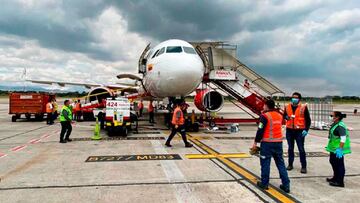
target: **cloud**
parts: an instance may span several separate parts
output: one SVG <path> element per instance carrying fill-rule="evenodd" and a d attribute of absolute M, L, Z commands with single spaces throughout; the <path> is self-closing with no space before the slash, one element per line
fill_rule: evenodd
<path fill-rule="evenodd" d="M 234 0 L 194 1 L 160 0 L 148 1 L 144 0 L 134 1 L 112 1 L 96 0 L 92 1 L 50 0 L 19 0 L 4 2 L 0 8 L 0 81 L 14 81 L 24 68 L 28 68 L 28 75 L 40 79 L 65 79 L 71 81 L 83 81 L 116 82 L 115 75 L 121 72 L 136 72 L 138 57 L 148 42 L 158 42 L 171 38 L 178 38 L 191 41 L 216 40 L 226 41 L 237 45 L 239 59 L 260 74 L 279 85 L 281 89 L 291 92 L 296 89 L 309 95 L 322 91 L 331 94 L 331 88 L 337 94 L 354 94 L 360 87 L 357 81 L 360 76 L 360 60 L 357 53 L 360 53 L 360 5 L 358 1 L 322 0 L 295 0 L 257 1 L 247 0 L 239 2 Z"/>
<path fill-rule="evenodd" d="M 76 1 L 74 4 L 73 1 L 8 1 L 2 5 L 0 16 L 0 33 L 14 35 L 24 37 L 30 39 L 35 39 L 39 42 L 41 46 L 68 51 L 87 53 L 96 58 L 107 60 L 111 59 L 105 50 L 96 49 L 90 45 L 96 40 L 95 33 L 89 32 L 89 26 L 93 18 L 97 17 L 99 13 L 103 10 L 105 5 L 99 1 Z"/>
<path fill-rule="evenodd" d="M 351 95 L 355 94 L 360 85 L 355 82 L 360 76 L 360 67 L 359 58 L 355 53 L 359 53 L 360 49 L 359 9 L 348 9 L 333 12 L 316 20 L 314 17 L 305 19 L 299 24 L 283 27 L 279 27 L 273 30 L 261 31 L 243 31 L 234 35 L 231 41 L 237 42 L 239 50 L 239 56 L 240 60 L 252 67 L 258 72 L 266 77 L 272 77 L 275 81 L 282 80 L 289 81 L 289 84 L 285 85 L 280 82 L 282 89 L 289 89 L 288 86 L 296 89 L 298 82 L 291 82 L 287 79 L 292 77 L 291 81 L 304 81 L 304 85 L 300 85 L 305 92 L 313 92 L 313 88 L 323 91 L 329 87 L 334 87 L 334 94 L 344 94 Z M 322 81 L 313 83 L 306 82 L 308 79 Z"/>
<path fill-rule="evenodd" d="M 161 41 L 171 38 L 179 38 L 187 40 L 219 39 L 223 39 L 228 37 L 239 30 L 237 24 L 238 20 L 237 17 L 242 11 L 246 10 L 246 6 L 238 6 L 232 1 L 194 1 L 188 0 L 182 1 L 170 0 L 166 1 L 156 0 L 154 1 L 140 1 L 136 2 L 130 1 L 114 1 L 114 5 L 124 14 L 124 18 L 128 21 L 130 30 L 145 35 L 150 36 Z"/>

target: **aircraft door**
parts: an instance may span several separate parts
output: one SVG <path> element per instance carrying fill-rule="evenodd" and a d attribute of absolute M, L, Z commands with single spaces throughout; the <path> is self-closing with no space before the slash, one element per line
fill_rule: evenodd
<path fill-rule="evenodd" d="M 150 43 L 149 43 L 144 50 L 141 55 L 138 62 L 138 72 L 144 74 L 146 73 L 146 65 L 147 61 L 146 57 L 148 52 L 150 48 Z"/>
<path fill-rule="evenodd" d="M 209 69 L 210 63 L 207 56 L 204 52 L 200 46 L 196 46 L 195 49 L 197 53 L 200 57 L 204 65 L 205 69 L 205 73 L 209 73 L 210 72 Z"/>

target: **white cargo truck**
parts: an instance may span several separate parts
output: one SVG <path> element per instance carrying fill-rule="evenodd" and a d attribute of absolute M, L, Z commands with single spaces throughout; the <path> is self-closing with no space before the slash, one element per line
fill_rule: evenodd
<path fill-rule="evenodd" d="M 130 106 L 130 102 L 127 98 L 123 97 L 118 97 L 114 98 L 107 98 L 106 103 L 106 113 L 105 117 L 106 127 L 109 136 L 119 135 L 126 136 L 128 135 L 128 133 L 131 128 Z"/>

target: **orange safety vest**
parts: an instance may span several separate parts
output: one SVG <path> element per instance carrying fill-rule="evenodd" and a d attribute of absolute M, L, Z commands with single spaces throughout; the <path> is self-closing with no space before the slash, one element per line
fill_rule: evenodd
<path fill-rule="evenodd" d="M 75 110 L 76 111 L 80 111 L 81 109 L 81 103 L 76 103 Z"/>
<path fill-rule="evenodd" d="M 293 112 L 291 104 L 288 104 L 286 108 L 286 113 L 289 117 L 289 118 L 286 122 L 286 127 L 290 129 L 305 129 L 305 118 L 304 114 L 306 106 L 300 103 L 299 103 L 295 111 L 295 115 L 294 112 Z"/>
<path fill-rule="evenodd" d="M 49 101 L 46 105 L 46 113 L 52 113 L 53 109 L 51 104 Z"/>
<path fill-rule="evenodd" d="M 153 107 L 152 103 L 149 103 L 148 110 L 148 112 L 153 112 L 154 111 L 154 107 Z"/>
<path fill-rule="evenodd" d="M 282 142 L 283 137 L 282 132 L 282 123 L 283 117 L 280 113 L 275 111 L 270 111 L 272 112 L 267 112 L 262 115 L 265 116 L 267 120 L 267 123 L 264 131 L 264 135 L 262 139 L 262 142 Z"/>
<path fill-rule="evenodd" d="M 179 108 L 181 107 L 176 107 L 173 114 L 172 120 L 172 124 L 175 125 L 183 125 L 184 123 L 185 122 L 183 113 L 181 109 Z M 179 111 L 180 113 L 180 118 L 176 118 L 178 117 L 176 116 Z"/>

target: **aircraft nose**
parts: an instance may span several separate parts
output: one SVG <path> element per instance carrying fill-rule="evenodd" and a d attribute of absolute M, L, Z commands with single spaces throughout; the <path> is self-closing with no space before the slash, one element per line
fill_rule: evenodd
<path fill-rule="evenodd" d="M 201 61 L 196 59 L 197 58 L 190 57 L 185 60 L 179 60 L 176 65 L 177 67 L 178 74 L 182 74 L 185 78 L 187 76 L 193 77 L 197 77 L 202 76 L 203 72 L 203 65 Z"/>
<path fill-rule="evenodd" d="M 185 61 L 180 61 L 175 65 L 174 70 L 176 70 L 176 74 L 175 72 L 176 77 L 173 78 L 173 85 L 177 86 L 179 90 L 179 92 L 183 92 L 181 95 L 183 96 L 192 92 L 200 83 L 202 79 L 203 73 L 203 65 L 201 61 L 195 60 L 183 60 Z"/>

